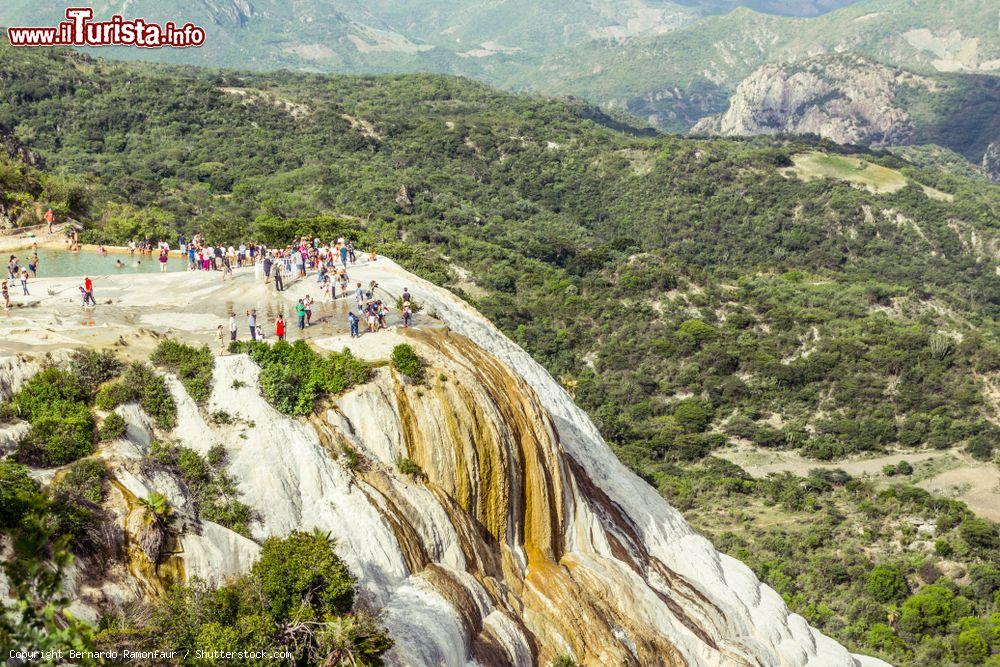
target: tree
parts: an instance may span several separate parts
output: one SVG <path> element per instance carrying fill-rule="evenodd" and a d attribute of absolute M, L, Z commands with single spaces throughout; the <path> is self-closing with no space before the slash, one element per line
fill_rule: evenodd
<path fill-rule="evenodd" d="M 696 346 L 700 346 L 717 338 L 719 334 L 718 330 L 714 327 L 700 320 L 694 319 L 683 321 L 678 328 L 678 337 L 692 345 Z"/>
<path fill-rule="evenodd" d="M 159 562 L 163 547 L 166 541 L 168 527 L 167 523 L 173 511 L 168 499 L 162 493 L 154 492 L 145 497 L 138 499 L 139 509 L 130 516 L 129 529 L 137 536 L 139 545 L 151 563 L 155 564 Z M 130 519 L 134 516 L 138 516 L 138 523 Z"/>
<path fill-rule="evenodd" d="M 906 597 L 910 591 L 903 572 L 897 565 L 879 565 L 872 569 L 868 576 L 866 587 L 868 593 L 879 602 L 886 603 L 900 600 Z"/>
<path fill-rule="evenodd" d="M 34 650 L 47 651 L 88 650 L 93 648 L 91 629 L 67 612 L 69 600 L 63 593 L 62 575 L 73 559 L 68 550 L 69 536 L 55 537 L 53 523 L 46 515 L 47 505 L 45 498 L 37 495 L 31 502 L 28 511 L 13 534 L 10 552 L 2 567 L 10 586 L 7 599 L 0 599 L 0 647 L 29 647 Z M 93 660 L 83 658 L 77 662 L 84 665 L 95 664 Z"/>
<path fill-rule="evenodd" d="M 943 632 L 954 619 L 953 611 L 954 595 L 951 590 L 942 585 L 932 584 L 925 587 L 907 599 L 903 604 L 899 625 L 901 629 L 915 636 Z"/>
<path fill-rule="evenodd" d="M 961 661 L 973 664 L 979 664 L 983 662 L 989 654 L 989 644 L 983 632 L 979 627 L 974 628 L 968 628 L 960 632 L 955 639 L 954 648 L 956 657 Z"/>
<path fill-rule="evenodd" d="M 967 518 L 959 525 L 959 532 L 963 539 L 972 547 L 978 549 L 990 550 L 1000 547 L 1000 535 L 998 535 L 998 530 L 997 525 L 988 520 L 979 518 Z"/>
<path fill-rule="evenodd" d="M 673 416 L 676 423 L 680 427 L 685 431 L 691 433 L 703 432 L 711 419 L 711 413 L 699 399 L 689 398 L 678 402 L 674 409 Z"/>

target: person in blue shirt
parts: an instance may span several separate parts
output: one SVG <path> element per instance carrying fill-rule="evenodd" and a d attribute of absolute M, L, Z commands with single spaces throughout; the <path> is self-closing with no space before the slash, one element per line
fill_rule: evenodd
<path fill-rule="evenodd" d="M 359 328 L 359 317 L 355 314 L 353 310 L 348 310 L 348 319 L 350 327 L 350 334 L 352 338 L 360 337 Z"/>
<path fill-rule="evenodd" d="M 247 311 L 248 322 L 248 326 L 250 331 L 250 335 L 252 340 L 257 340 L 257 334 L 256 336 L 257 326 L 256 328 L 257 323 L 256 310 L 252 309 Z"/>

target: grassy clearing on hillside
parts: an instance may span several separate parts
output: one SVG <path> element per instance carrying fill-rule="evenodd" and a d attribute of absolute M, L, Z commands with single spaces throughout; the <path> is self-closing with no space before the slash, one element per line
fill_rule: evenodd
<path fill-rule="evenodd" d="M 870 192 L 877 194 L 890 194 L 900 191 L 912 182 L 898 171 L 856 157 L 822 153 L 816 151 L 793 156 L 794 166 L 781 171 L 786 175 L 794 175 L 808 182 L 822 178 L 831 178 L 841 180 L 864 187 Z M 917 183 L 930 198 L 942 201 L 951 201 L 954 196 Z"/>

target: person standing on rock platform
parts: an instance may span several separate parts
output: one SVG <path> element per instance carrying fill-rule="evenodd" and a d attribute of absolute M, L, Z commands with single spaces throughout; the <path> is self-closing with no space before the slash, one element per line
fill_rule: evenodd
<path fill-rule="evenodd" d="M 237 341 L 237 323 L 236 318 L 234 313 L 230 313 L 228 325 L 229 327 L 230 341 Z"/>
<path fill-rule="evenodd" d="M 48 232 L 50 235 L 53 231 L 54 217 L 55 219 L 54 212 L 50 207 L 46 212 L 44 218 L 47 224 Z"/>
<path fill-rule="evenodd" d="M 300 332 L 305 329 L 306 311 L 305 306 L 302 299 L 299 299 L 296 305 L 296 314 L 298 322 L 298 327 Z"/>
<path fill-rule="evenodd" d="M 0 296 L 2 296 L 3 301 L 5 310 L 9 309 L 11 305 L 9 290 L 8 281 L 4 280 L 0 285 Z"/>
<path fill-rule="evenodd" d="M 251 309 L 247 311 L 248 323 L 248 328 L 249 326 L 251 340 L 256 341 L 257 339 L 256 330 L 257 332 L 257 318 L 255 309 Z"/>
<path fill-rule="evenodd" d="M 350 336 L 353 338 L 360 338 L 359 327 L 359 318 L 357 314 L 355 314 L 353 310 L 348 310 L 348 319 L 350 330 Z"/>
<path fill-rule="evenodd" d="M 276 336 L 279 341 L 284 341 L 286 331 L 285 322 L 283 318 L 283 315 L 279 314 L 277 318 L 275 326 L 275 330 Z"/>
<path fill-rule="evenodd" d="M 275 285 L 275 289 L 280 292 L 284 290 L 283 283 L 283 272 L 282 267 L 280 262 L 274 264 L 273 269 Z"/>
<path fill-rule="evenodd" d="M 96 306 L 96 301 L 94 296 L 93 287 L 93 283 L 89 276 L 85 276 L 84 280 L 85 306 L 89 301 L 89 304 Z"/>

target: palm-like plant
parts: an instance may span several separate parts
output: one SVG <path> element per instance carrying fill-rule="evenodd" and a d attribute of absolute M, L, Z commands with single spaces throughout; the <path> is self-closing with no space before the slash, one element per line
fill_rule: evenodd
<path fill-rule="evenodd" d="M 158 492 L 154 492 L 143 498 L 138 499 L 139 504 L 144 510 L 147 523 L 161 523 L 170 517 L 173 510 L 166 496 Z"/>
<path fill-rule="evenodd" d="M 173 511 L 168 499 L 164 495 L 154 491 L 145 498 L 139 498 L 138 503 L 142 511 L 141 528 L 137 532 L 137 540 L 140 547 L 150 561 L 155 564 L 159 562 L 162 550 L 166 540 L 167 522 Z"/>

